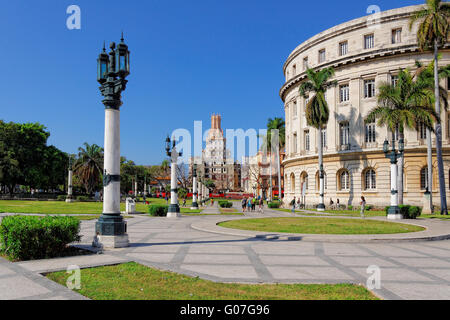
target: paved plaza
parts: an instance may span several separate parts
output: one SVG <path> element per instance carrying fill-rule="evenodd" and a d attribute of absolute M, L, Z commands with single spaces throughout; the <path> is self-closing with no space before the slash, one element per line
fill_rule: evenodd
<path fill-rule="evenodd" d="M 219 282 L 260 283 L 330 283 L 344 283 L 365 284 L 369 276 L 366 271 L 369 266 L 375 265 L 381 268 L 382 289 L 373 291 L 383 299 L 450 299 L 450 241 L 433 241 L 381 243 L 364 242 L 358 243 L 346 243 L 311 241 L 268 240 L 261 238 L 219 234 L 196 230 L 192 226 L 209 222 L 214 225 L 218 220 L 238 219 L 243 217 L 194 216 L 175 219 L 159 218 L 150 218 L 146 216 L 136 216 L 128 221 L 128 230 L 131 244 L 129 248 L 106 251 L 102 254 L 28 262 L 12 263 L 0 259 L 0 299 L 82 299 L 83 297 L 42 277 L 42 273 L 64 270 L 70 265 L 76 265 L 82 268 L 94 266 L 108 265 L 132 261 L 148 266 Z M 83 244 L 88 246 L 92 239 L 95 221 L 82 221 Z M 249 216 L 286 216 L 290 215 L 267 210 L 263 215 L 252 214 Z M 439 224 L 450 229 L 450 222 L 442 220 Z"/>

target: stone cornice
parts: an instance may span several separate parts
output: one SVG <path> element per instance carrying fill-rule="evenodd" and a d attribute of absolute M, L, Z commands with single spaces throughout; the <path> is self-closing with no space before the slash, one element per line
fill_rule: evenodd
<path fill-rule="evenodd" d="M 368 28 L 368 19 L 372 16 L 366 16 L 364 17 L 358 18 L 341 24 L 326 30 L 312 37 L 301 44 L 291 53 L 284 64 L 283 68 L 284 72 L 291 61 L 307 50 L 325 41 L 346 33 L 360 29 Z M 403 20 L 410 17 L 412 13 L 423 7 L 423 5 L 416 5 L 380 12 L 379 20 L 380 24 L 398 20 Z"/>

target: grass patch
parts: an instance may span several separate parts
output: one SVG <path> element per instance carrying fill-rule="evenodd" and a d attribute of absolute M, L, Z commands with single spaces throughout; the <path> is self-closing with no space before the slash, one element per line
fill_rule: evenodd
<path fill-rule="evenodd" d="M 349 284 L 327 285 L 315 285 L 285 284 L 263 285 L 227 284 L 213 282 L 169 272 L 161 271 L 140 265 L 136 263 L 128 263 L 119 265 L 87 269 L 82 270 L 82 288 L 77 292 L 93 300 L 378 300 L 375 296 L 363 287 Z M 69 275 L 65 271 L 47 274 L 48 278 L 64 286 Z"/>
<path fill-rule="evenodd" d="M 67 203 L 63 201 L 31 201 L 9 200 L 0 200 L 0 212 L 11 213 L 38 214 L 76 214 L 99 215 L 103 212 L 103 202 L 79 202 Z M 136 203 L 136 212 L 148 213 L 148 205 L 141 203 Z M 148 201 L 152 204 L 166 204 L 165 199 L 148 198 Z M 120 209 L 123 213 L 125 210 L 125 203 L 121 203 Z M 191 212 L 190 208 L 182 208 L 181 211 Z M 191 201 L 187 201 L 188 205 Z"/>
<path fill-rule="evenodd" d="M 442 215 L 438 214 L 432 215 L 426 215 L 422 214 L 422 215 L 417 218 L 421 218 L 428 219 L 447 220 L 450 220 L 450 215 Z"/>
<path fill-rule="evenodd" d="M 357 219 L 319 218 L 311 218 L 275 218 L 253 219 L 231 221 L 220 223 L 219 226 L 236 229 L 256 231 L 286 233 L 317 234 L 339 234 L 343 235 L 372 234 L 388 234 L 416 232 L 425 230 L 424 228 L 411 225 L 380 221 Z"/>

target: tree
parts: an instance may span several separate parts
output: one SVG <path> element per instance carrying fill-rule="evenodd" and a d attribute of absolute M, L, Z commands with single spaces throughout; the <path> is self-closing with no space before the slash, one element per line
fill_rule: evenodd
<path fill-rule="evenodd" d="M 416 81 L 427 82 L 428 90 L 429 95 L 425 97 L 420 104 L 432 114 L 434 123 L 438 117 L 435 113 L 434 107 L 434 64 L 433 62 L 428 65 L 424 65 L 420 62 L 416 60 L 416 67 L 418 68 L 414 76 Z M 423 123 L 426 127 L 427 155 L 428 183 L 430 195 L 430 212 L 434 212 L 432 195 L 433 191 L 433 178 L 432 149 L 432 145 L 431 132 L 434 132 L 433 126 Z M 441 86 L 439 87 L 440 94 L 440 98 L 446 110 L 448 109 L 448 97 L 447 90 Z M 439 78 L 446 78 L 450 76 L 450 66 L 447 66 L 439 69 Z"/>
<path fill-rule="evenodd" d="M 78 177 L 83 186 L 88 194 L 92 194 L 95 188 L 99 187 L 100 179 L 103 174 L 103 149 L 99 146 L 95 144 L 91 145 L 84 143 L 83 146 L 79 148 L 78 158 L 74 166 L 74 172 Z"/>
<path fill-rule="evenodd" d="M 324 200 L 324 177 L 323 154 L 322 131 L 326 126 L 329 120 L 329 108 L 325 96 L 327 89 L 337 85 L 337 81 L 329 81 L 334 75 L 334 68 L 325 68 L 316 72 L 312 69 L 307 69 L 307 78 L 308 80 L 302 83 L 299 89 L 300 94 L 305 98 L 310 98 L 309 102 L 307 103 L 305 112 L 308 126 L 316 128 L 318 132 L 319 167 L 320 187 L 320 202 L 318 208 L 323 210 L 325 209 Z M 312 97 L 307 96 L 311 93 L 313 93 Z"/>
<path fill-rule="evenodd" d="M 377 125 L 381 127 L 387 126 L 394 138 L 397 130 L 399 134 L 399 139 L 404 139 L 404 132 L 406 128 L 416 129 L 418 123 L 422 123 L 429 127 L 433 125 L 434 112 L 424 102 L 430 95 L 428 90 L 429 86 L 427 82 L 418 80 L 414 81 L 414 78 L 408 69 L 404 70 L 400 70 L 398 76 L 398 81 L 396 85 L 388 82 L 382 82 L 379 87 L 378 100 L 378 104 L 375 108 L 371 110 L 364 122 L 371 123 L 378 119 Z M 398 169 L 399 189 L 399 204 L 402 204 L 403 194 L 403 164 L 404 158 L 400 157 L 398 162 L 399 170 Z"/>
<path fill-rule="evenodd" d="M 270 150 L 270 159 L 272 159 L 272 142 L 276 142 L 273 136 L 274 133 L 278 132 L 278 142 L 276 146 L 277 159 L 278 183 L 279 198 L 281 199 L 282 190 L 281 189 L 281 170 L 280 149 L 285 148 L 285 121 L 281 118 L 276 118 L 274 119 L 269 119 L 267 125 L 268 130 L 266 140 L 268 150 Z M 272 184 L 272 179 L 270 179 L 270 189 Z M 269 198 L 272 199 L 272 193 Z"/>
<path fill-rule="evenodd" d="M 0 121 L 0 183 L 7 186 L 11 195 L 14 191 L 15 186 L 20 184 L 34 188 L 38 187 L 41 183 L 42 179 L 42 167 L 44 159 L 44 155 L 47 148 L 47 140 L 50 134 L 43 125 L 36 123 L 29 123 L 19 124 L 11 122 L 7 123 Z"/>
<path fill-rule="evenodd" d="M 448 212 L 446 196 L 445 177 L 442 152 L 442 135 L 441 110 L 439 94 L 438 57 L 439 50 L 447 41 L 449 33 L 450 4 L 439 0 L 426 0 L 426 6 L 412 15 L 410 19 L 410 31 L 416 22 L 420 22 L 417 33 L 418 45 L 424 51 L 433 48 L 434 52 L 434 83 L 435 105 L 435 111 L 438 116 L 435 126 L 436 143 L 437 157 L 439 176 L 440 195 L 441 201 L 441 214 L 448 215 Z"/>

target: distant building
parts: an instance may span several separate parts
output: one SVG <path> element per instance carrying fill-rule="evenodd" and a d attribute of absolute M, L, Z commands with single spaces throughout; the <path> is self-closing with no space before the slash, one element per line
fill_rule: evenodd
<path fill-rule="evenodd" d="M 233 191 L 241 191 L 241 165 L 232 159 L 231 158 L 231 152 L 226 149 L 226 141 L 221 124 L 222 119 L 220 115 L 212 115 L 211 122 L 211 128 L 206 139 L 206 147 L 202 152 L 202 156 L 192 158 L 189 168 L 191 174 L 194 161 L 197 165 L 197 172 L 199 177 L 207 180 L 211 180 L 215 183 L 216 191 L 222 192 Z"/>

